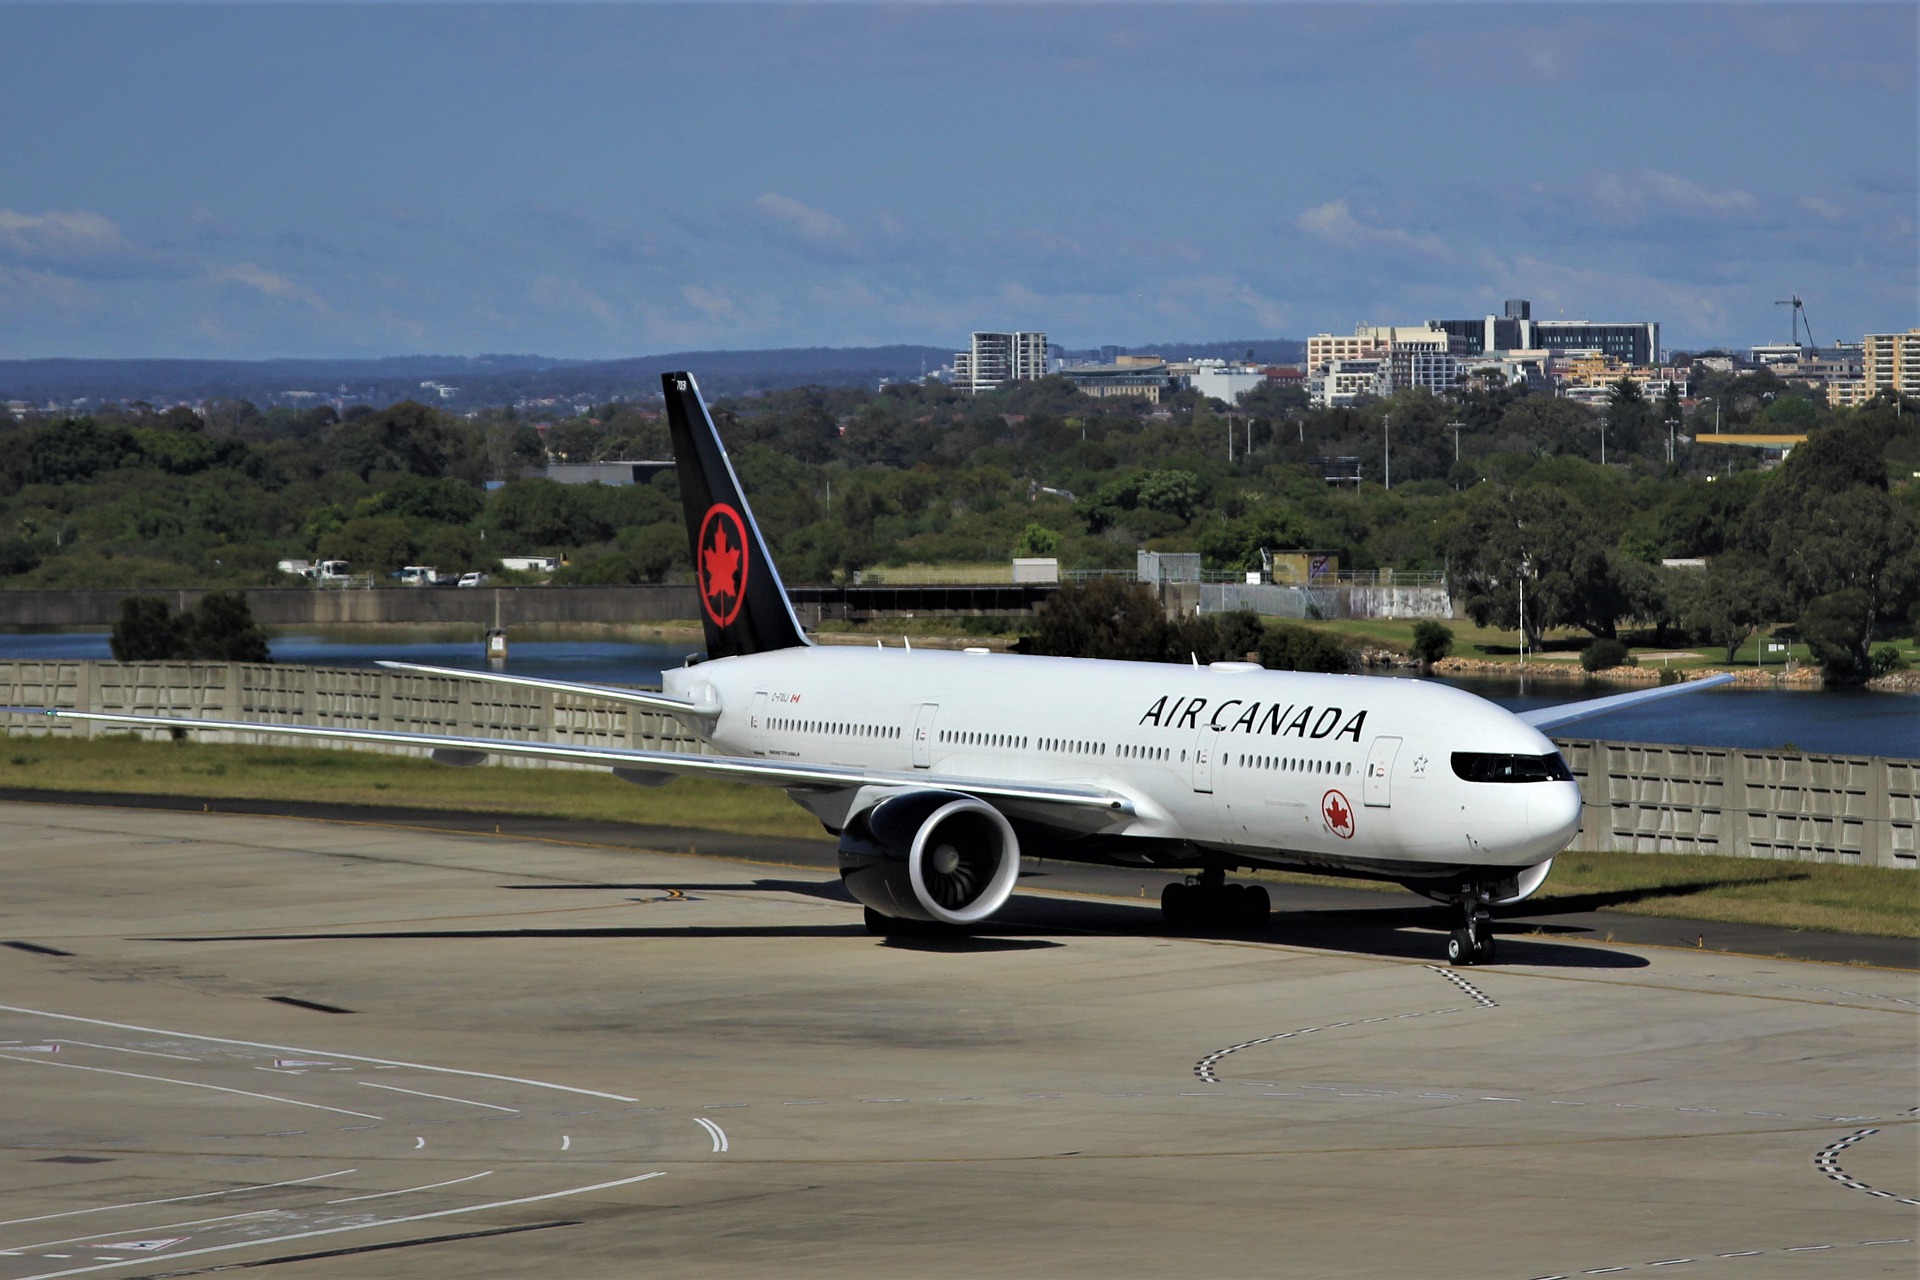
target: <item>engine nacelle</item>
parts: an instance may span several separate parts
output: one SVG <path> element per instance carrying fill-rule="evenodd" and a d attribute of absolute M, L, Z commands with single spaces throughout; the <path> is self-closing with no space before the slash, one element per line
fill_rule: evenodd
<path fill-rule="evenodd" d="M 1009 898 L 1019 874 L 1018 840 L 1007 819 L 991 806 L 969 795 L 932 790 L 895 793 L 850 818 L 842 833 L 838 854 L 843 882 L 858 901 L 885 916 L 955 925 L 974 924 L 991 916 Z"/>

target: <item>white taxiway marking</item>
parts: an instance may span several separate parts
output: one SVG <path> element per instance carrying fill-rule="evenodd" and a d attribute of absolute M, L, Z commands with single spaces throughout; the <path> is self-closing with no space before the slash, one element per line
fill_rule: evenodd
<path fill-rule="evenodd" d="M 193 1062 L 201 1061 L 201 1059 L 184 1055 L 156 1052 L 61 1038 L 54 1042 L 144 1056 L 151 1056 Z"/>
<path fill-rule="evenodd" d="M 335 1205 L 408 1194 L 455 1185 L 480 1179 L 491 1175 L 494 1171 L 489 1170 L 481 1173 L 461 1178 L 399 1190 L 364 1195 L 328 1201 L 327 1205 Z"/>
<path fill-rule="evenodd" d="M 570 1135 L 563 1135 L 561 1146 L 561 1151 L 566 1151 L 570 1149 L 571 1139 Z"/>
<path fill-rule="evenodd" d="M 11 1012 L 66 1021 L 179 1038 L 273 1050 L 279 1053 L 362 1062 L 384 1067 L 404 1067 L 425 1071 L 487 1079 L 637 1104 L 638 1099 L 612 1093 L 517 1077 L 357 1055 L 321 1052 L 297 1047 L 210 1036 L 62 1014 L 25 1007 L 0 1005 L 0 1012 Z"/>
<path fill-rule="evenodd" d="M 200 1220 L 185 1221 L 135 1229 L 135 1234 L 165 1231 L 247 1219 L 273 1216 L 274 1210 L 261 1210 Z M 89 1247 L 102 1248 L 119 1247 L 113 1244 L 97 1241 L 100 1235 L 126 1234 L 109 1230 L 78 1237 L 71 1237 L 15 1247 L 15 1252 L 37 1251 L 58 1246 L 68 1246 L 94 1242 Z"/>
<path fill-rule="evenodd" d="M 426 1142 L 425 1138 L 422 1136 L 417 1136 L 415 1150 L 424 1149 Z"/>
<path fill-rule="evenodd" d="M 362 1087 L 369 1087 L 421 1097 L 458 1103 L 513 1114 L 520 1114 L 518 1109 L 494 1105 L 467 1099 L 408 1089 L 361 1080 Z"/>
<path fill-rule="evenodd" d="M 299 1185 L 357 1173 L 357 1169 L 351 1169 L 295 1180 L 265 1184 L 257 1184 L 204 1193 L 138 1202 L 127 1202 L 9 1220 L 0 1220 L 0 1226 L 15 1225 L 134 1207 L 144 1207 L 238 1194 L 245 1192 Z"/>
<path fill-rule="evenodd" d="M 293 1099 L 197 1082 L 176 1079 L 35 1058 L 22 1058 L 0 1052 L 0 1060 L 93 1072 L 209 1090 L 291 1105 L 322 1110 L 373 1120 L 382 1120 L 380 1116 Z"/>
<path fill-rule="evenodd" d="M 202 1248 L 169 1255 L 167 1261 L 231 1250 L 281 1244 L 293 1241 L 500 1209 L 585 1194 L 638 1183 L 664 1176 L 664 1170 L 642 1175 L 536 1195 L 451 1209 L 314 1230 Z M 23 1277 L 19 1280 L 58 1280 L 62 1277 L 92 1273 L 137 1264 L 147 1264 L 149 1259 L 133 1258 L 117 1262 L 69 1269 Z"/>
<path fill-rule="evenodd" d="M 696 1117 L 696 1122 L 706 1130 L 712 1139 L 712 1152 L 717 1153 L 724 1153 L 729 1151 L 729 1144 L 727 1136 L 721 1127 L 709 1119 L 702 1117 Z"/>

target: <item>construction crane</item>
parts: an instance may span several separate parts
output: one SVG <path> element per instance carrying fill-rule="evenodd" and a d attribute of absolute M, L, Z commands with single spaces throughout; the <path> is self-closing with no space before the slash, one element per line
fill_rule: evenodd
<path fill-rule="evenodd" d="M 1791 308 L 1790 325 L 1790 337 L 1795 345 L 1799 345 L 1799 337 L 1803 328 L 1806 336 L 1806 347 L 1817 350 L 1817 345 L 1814 341 L 1809 321 L 1806 316 L 1804 302 L 1798 294 L 1792 294 L 1788 300 L 1776 300 L 1775 305 L 1786 305 Z"/>

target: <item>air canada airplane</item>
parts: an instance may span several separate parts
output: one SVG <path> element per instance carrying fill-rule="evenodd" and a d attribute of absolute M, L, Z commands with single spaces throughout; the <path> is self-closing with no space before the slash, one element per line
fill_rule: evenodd
<path fill-rule="evenodd" d="M 1488 910 L 1534 892 L 1580 826 L 1581 792 L 1543 729 L 1731 679 L 1703 680 L 1516 715 L 1456 688 L 1409 680 L 1270 671 L 1248 662 L 1178 665 L 952 651 L 816 646 L 805 636 L 691 373 L 662 378 L 703 616 L 707 658 L 664 673 L 660 693 L 395 663 L 394 669 L 561 691 L 673 715 L 715 753 L 702 755 L 540 742 L 275 724 L 273 734 L 420 747 L 445 764 L 470 767 L 498 755 L 595 764 L 644 787 L 689 774 L 781 787 L 839 837 L 840 872 L 875 934 L 933 932 L 982 924 L 1006 903 L 1019 877 L 1020 855 L 1190 871 L 1161 898 L 1167 923 L 1179 928 L 1258 928 L 1271 910 L 1266 889 L 1225 880 L 1241 868 L 1292 869 L 1397 882 L 1458 912 L 1445 951 L 1456 965 L 1494 958 Z M 260 723 L 9 707 L 15 713 L 139 726 L 259 732 Z"/>

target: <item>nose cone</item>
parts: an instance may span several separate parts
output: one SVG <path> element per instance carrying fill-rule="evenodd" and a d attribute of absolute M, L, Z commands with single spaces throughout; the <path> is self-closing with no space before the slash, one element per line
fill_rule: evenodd
<path fill-rule="evenodd" d="M 1534 786 L 1528 803 L 1527 816 L 1529 835 L 1542 846 L 1551 846 L 1551 851 L 1556 852 L 1566 847 L 1579 831 L 1582 812 L 1582 800 L 1578 783 L 1567 781 Z"/>

